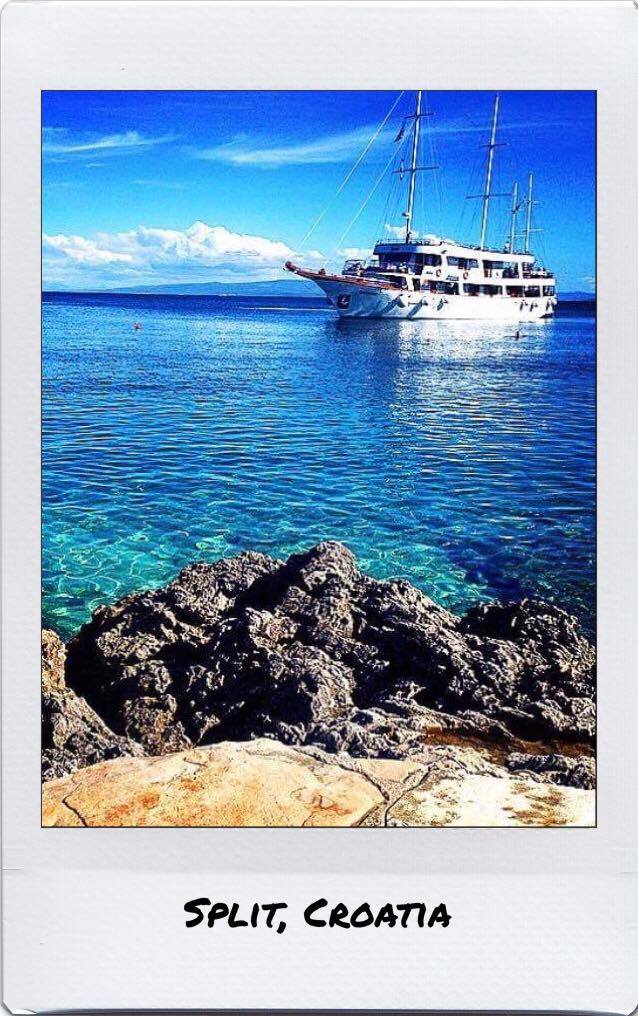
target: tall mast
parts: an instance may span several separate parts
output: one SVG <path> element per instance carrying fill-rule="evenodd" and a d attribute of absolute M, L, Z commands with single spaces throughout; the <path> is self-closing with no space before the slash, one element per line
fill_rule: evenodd
<path fill-rule="evenodd" d="M 524 253 L 530 253 L 530 237 L 531 231 L 532 209 L 533 201 L 532 197 L 533 191 L 533 174 L 530 172 L 528 179 L 528 190 L 526 202 L 526 217 L 525 238 Z"/>
<path fill-rule="evenodd" d="M 492 176 L 494 153 L 496 145 L 496 136 L 499 105 L 499 95 L 497 94 L 495 98 L 494 108 L 490 140 L 488 147 L 488 154 L 485 183 L 483 198 L 483 203 L 481 227 L 480 248 L 484 250 L 487 230 L 488 214 Z"/>
<path fill-rule="evenodd" d="M 406 243 L 410 242 L 413 211 L 418 154 L 419 137 L 421 113 L 422 91 L 418 89 L 416 100 L 416 107 L 414 117 L 415 120 L 412 143 L 412 151 L 408 197 L 408 206 L 405 214 L 406 220 Z"/>
<path fill-rule="evenodd" d="M 509 251 L 513 252 L 515 248 L 516 234 L 516 219 L 519 208 L 518 203 L 518 184 L 516 181 L 513 186 L 510 230 L 509 243 Z"/>

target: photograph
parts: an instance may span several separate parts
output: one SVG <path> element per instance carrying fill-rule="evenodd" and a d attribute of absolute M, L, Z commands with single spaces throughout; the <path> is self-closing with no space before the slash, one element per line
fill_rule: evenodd
<path fill-rule="evenodd" d="M 45 90 L 41 92 L 41 401 L 42 827 L 552 828 L 596 826 L 596 465 L 596 174 L 597 92 L 592 90 Z"/>

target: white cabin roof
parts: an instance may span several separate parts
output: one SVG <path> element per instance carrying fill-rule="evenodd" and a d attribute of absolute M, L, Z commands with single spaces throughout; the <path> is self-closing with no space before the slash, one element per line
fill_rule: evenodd
<path fill-rule="evenodd" d="M 374 248 L 374 254 L 402 254 L 407 257 L 411 254 L 420 253 L 426 254 L 430 253 L 445 254 L 457 257 L 468 258 L 484 258 L 492 260 L 533 264 L 535 260 L 534 254 L 526 253 L 505 251 L 501 249 L 482 248 L 466 244 L 462 244 L 450 239 L 428 237 L 421 239 L 416 239 L 408 243 L 383 239 L 377 242 Z"/>

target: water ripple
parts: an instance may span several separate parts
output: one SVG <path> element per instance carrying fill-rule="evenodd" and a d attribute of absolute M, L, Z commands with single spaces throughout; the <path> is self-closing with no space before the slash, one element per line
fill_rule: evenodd
<path fill-rule="evenodd" d="M 43 605 L 45 622 L 67 635 L 85 621 L 95 606 L 134 589 L 163 583 L 186 563 L 256 548 L 280 557 L 326 537 L 343 540 L 357 553 L 363 568 L 377 577 L 404 576 L 450 607 L 460 609 L 477 599 L 535 594 L 554 599 L 578 614 L 592 632 L 595 606 L 595 350 L 593 318 L 575 315 L 528 328 L 518 341 L 512 329 L 466 323 L 339 322 L 320 307 L 265 308 L 247 301 L 65 296 L 43 304 Z"/>

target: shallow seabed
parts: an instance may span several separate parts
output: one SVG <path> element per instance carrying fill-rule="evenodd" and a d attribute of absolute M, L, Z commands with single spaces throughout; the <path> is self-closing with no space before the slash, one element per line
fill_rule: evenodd
<path fill-rule="evenodd" d="M 551 599 L 579 615 L 591 636 L 595 625 L 595 333 L 593 316 L 565 307 L 554 321 L 517 328 L 466 322 L 339 321 L 319 302 L 270 299 L 135 297 L 58 294 L 43 303 L 43 622 L 67 637 L 101 604 L 133 590 L 164 583 L 186 564 L 254 549 L 282 557 L 327 538 L 342 540 L 357 554 L 362 569 L 376 577 L 404 576 L 446 606 L 461 610 L 477 600 L 537 595 Z"/>

